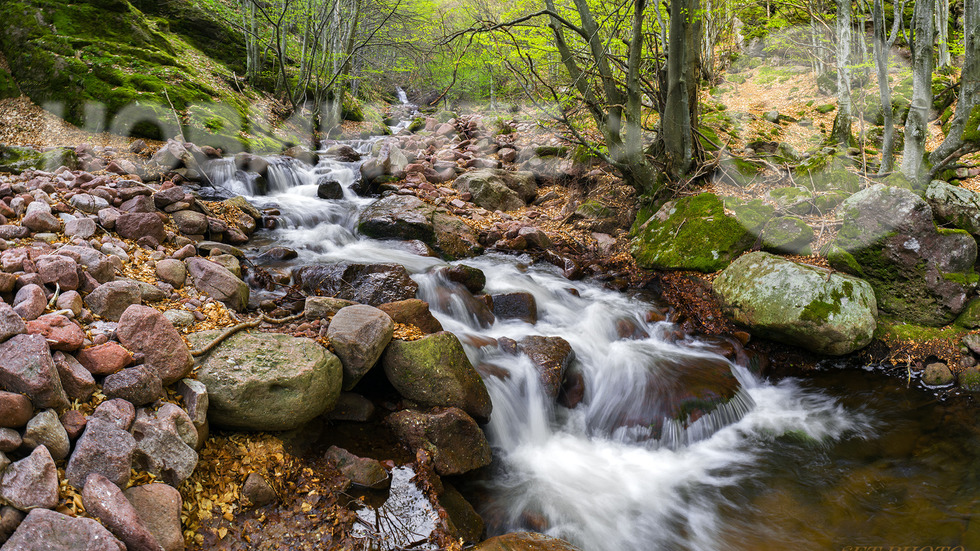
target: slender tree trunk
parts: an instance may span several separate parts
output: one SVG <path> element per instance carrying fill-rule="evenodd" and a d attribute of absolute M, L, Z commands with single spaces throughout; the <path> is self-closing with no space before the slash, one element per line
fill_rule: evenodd
<path fill-rule="evenodd" d="M 670 27 L 667 64 L 668 86 L 665 110 L 661 115 L 661 130 L 671 174 L 676 178 L 687 174 L 692 165 L 694 152 L 693 131 L 691 120 L 690 87 L 695 86 L 696 73 L 692 73 L 690 56 L 696 55 L 697 49 L 692 47 L 694 40 L 694 19 L 696 15 L 696 0 L 670 0 Z"/>
<path fill-rule="evenodd" d="M 950 5 L 949 0 L 936 0 L 935 15 L 937 42 L 937 67 L 942 68 L 951 66 L 951 59 L 948 41 L 949 41 L 949 27 Z"/>
<path fill-rule="evenodd" d="M 914 38 L 912 43 L 913 63 L 913 89 L 911 103 L 905 126 L 905 137 L 901 170 L 911 181 L 919 181 L 928 175 L 925 165 L 925 147 L 928 135 L 928 122 L 933 96 L 931 86 L 934 67 L 933 53 L 934 35 L 934 22 L 933 11 L 935 4 L 932 0 L 920 0 L 916 2 L 913 18 Z"/>
<path fill-rule="evenodd" d="M 831 137 L 834 142 L 846 148 L 850 145 L 852 139 L 851 124 L 852 106 L 850 84 L 850 70 L 849 66 L 851 49 L 851 0 L 837 0 L 837 21 L 836 25 L 837 45 L 836 67 L 837 71 L 838 105 L 838 110 L 835 118 Z"/>
<path fill-rule="evenodd" d="M 873 13 L 874 40 L 873 45 L 884 123 L 884 131 L 882 147 L 882 159 L 879 174 L 885 174 L 891 172 L 894 167 L 894 119 L 891 98 L 891 89 L 888 77 L 889 53 L 889 45 L 885 35 L 885 22 L 883 12 L 883 0 L 874 0 Z"/>
<path fill-rule="evenodd" d="M 950 130 L 942 144 L 930 155 L 930 162 L 938 169 L 944 168 L 940 164 L 948 164 L 947 158 L 962 147 L 969 141 L 974 142 L 974 146 L 980 147 L 980 84 L 980 0 L 965 0 L 964 9 L 964 44 L 965 56 L 960 81 L 960 91 L 956 110 L 950 125 Z"/>

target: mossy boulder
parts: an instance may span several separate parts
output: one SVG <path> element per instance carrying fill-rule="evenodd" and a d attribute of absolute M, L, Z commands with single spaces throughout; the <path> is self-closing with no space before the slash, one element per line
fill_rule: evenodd
<path fill-rule="evenodd" d="M 766 224 L 772 219 L 775 214 L 775 208 L 759 199 L 755 199 L 747 201 L 734 197 L 723 198 L 725 208 L 733 212 L 738 221 L 753 235 L 758 235 Z"/>
<path fill-rule="evenodd" d="M 727 268 L 714 280 L 713 287 L 719 297 L 726 315 L 756 335 L 801 347 L 814 352 L 830 355 L 843 355 L 862 348 L 871 342 L 877 323 L 877 305 L 874 292 L 868 283 L 854 277 L 833 273 L 826 269 L 796 263 L 765 252 L 754 252 L 742 256 Z"/>
<path fill-rule="evenodd" d="M 421 405 L 430 407 L 439 406 L 459 408 L 478 420 L 485 421 L 489 419 L 492 409 L 492 404 L 482 378 L 470 362 L 458 338 L 453 333 L 439 332 L 415 341 L 392 340 L 385 351 L 381 361 L 388 379 L 401 395 Z"/>
<path fill-rule="evenodd" d="M 807 215 L 811 213 L 813 209 L 813 195 L 808 189 L 801 187 L 786 187 L 773 189 L 769 192 L 769 196 L 776 204 L 778 210 L 786 214 Z"/>
<path fill-rule="evenodd" d="M 971 300 L 955 320 L 954 324 L 957 326 L 969 329 L 973 329 L 980 328 L 980 298 L 976 298 Z"/>
<path fill-rule="evenodd" d="M 834 268 L 866 279 L 874 288 L 879 308 L 909 323 L 931 326 L 947 325 L 964 309 L 980 278 L 974 270 L 977 253 L 977 242 L 964 230 L 943 230 L 936 227 L 929 204 L 910 191 L 877 184 L 854 195 L 838 208 L 842 226 L 827 252 L 828 260 Z"/>
<path fill-rule="evenodd" d="M 976 237 L 980 235 L 980 194 L 965 188 L 955 186 L 939 180 L 933 180 L 925 190 L 924 198 L 929 204 L 937 221 L 965 230 Z"/>
<path fill-rule="evenodd" d="M 677 270 L 694 270 L 709 273 L 723 269 L 735 258 L 753 245 L 755 238 L 737 218 L 725 215 L 723 202 L 715 194 L 704 193 L 666 202 L 656 213 L 644 220 L 638 217 L 631 232 L 632 238 L 630 250 L 639 265 L 646 269 Z"/>
<path fill-rule="evenodd" d="M 812 156 L 795 168 L 794 173 L 798 181 L 806 182 L 816 192 L 839 191 L 851 193 L 857 192 L 861 187 L 861 180 L 858 174 L 848 170 L 854 163 L 845 156 L 833 152 L 829 154 L 822 153 Z"/>
<path fill-rule="evenodd" d="M 0 99 L 15 98 L 20 96 L 21 94 L 20 90 L 9 71 L 0 66 Z"/>
<path fill-rule="evenodd" d="M 807 255 L 811 254 L 810 244 L 814 238 L 814 232 L 803 220 L 797 217 L 787 216 L 774 218 L 767 223 L 762 233 L 762 245 L 765 250 L 778 253 L 800 254 Z"/>
<path fill-rule="evenodd" d="M 14 174 L 19 174 L 24 171 L 30 169 L 38 169 L 43 168 L 43 160 L 41 152 L 29 147 L 9 146 L 0 145 L 0 172 L 6 172 Z"/>
<path fill-rule="evenodd" d="M 966 391 L 975 392 L 980 392 L 980 367 L 972 367 L 966 369 L 959 373 L 958 378 L 959 387 Z"/>
<path fill-rule="evenodd" d="M 274 333 L 239 333 L 223 341 L 214 350 L 201 357 L 197 377 L 207 388 L 210 402 L 208 413 L 209 420 L 217 426 L 243 430 L 276 431 L 295 429 L 334 407 L 339 396 L 343 378 L 342 364 L 338 358 L 313 340 Z M 196 348 L 208 343 L 218 335 L 221 331 L 210 331 L 189 335 L 192 345 Z"/>

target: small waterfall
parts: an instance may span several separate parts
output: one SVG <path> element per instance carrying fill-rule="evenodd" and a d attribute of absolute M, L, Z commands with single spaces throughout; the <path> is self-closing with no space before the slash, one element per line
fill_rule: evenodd
<path fill-rule="evenodd" d="M 487 305 L 434 270 L 445 262 L 417 255 L 402 243 L 367 239 L 355 232 L 358 213 L 373 200 L 356 196 L 349 189 L 359 176 L 358 164 L 323 159 L 314 168 L 290 158 L 270 157 L 267 184 L 262 190 L 256 175 L 238 171 L 230 158 L 213 162 L 209 171 L 215 183 L 232 193 L 243 194 L 260 207 L 275 207 L 280 213 L 281 227 L 268 233 L 269 241 L 298 251 L 297 265 L 345 261 L 403 264 L 419 284 L 419 294 L 445 329 L 459 335 L 474 366 L 487 367 L 484 379 L 493 402 L 493 413 L 486 429 L 496 460 L 481 511 L 492 533 L 531 529 L 567 539 L 584 549 L 625 551 L 670 550 L 712 550 L 723 548 L 727 520 L 720 511 L 741 506 L 730 497 L 732 487 L 755 474 L 753 469 L 767 442 L 789 432 L 820 441 L 858 432 L 865 420 L 844 410 L 833 400 L 789 382 L 778 385 L 765 383 L 694 342 L 673 342 L 671 324 L 645 322 L 650 305 L 586 281 L 569 282 L 555 267 L 532 264 L 528 257 L 488 255 L 464 261 L 487 275 L 486 293 L 528 292 L 536 299 L 538 323 L 493 318 Z M 545 392 L 537 369 L 527 355 L 509 352 L 496 344 L 505 337 L 517 341 L 530 336 L 561 337 L 571 345 L 576 357 L 569 369 L 584 381 L 584 396 L 574 408 L 563 407 Z M 320 200 L 316 193 L 320 178 L 334 179 L 346 190 L 342 200 Z M 363 153 L 371 150 L 373 139 L 349 143 Z M 619 333 L 623 324 L 637 329 L 627 336 Z M 404 90 L 398 96 L 408 105 Z"/>

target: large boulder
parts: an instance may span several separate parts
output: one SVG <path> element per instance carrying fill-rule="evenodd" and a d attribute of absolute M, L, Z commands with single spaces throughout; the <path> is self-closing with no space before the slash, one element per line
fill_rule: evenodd
<path fill-rule="evenodd" d="M 390 238 L 394 239 L 409 240 L 417 239 L 431 244 L 435 237 L 432 221 L 432 217 L 435 211 L 435 207 L 426 203 L 415 197 L 392 194 L 377 200 L 362 211 L 358 221 L 358 230 L 363 234 L 370 237 L 381 239 Z"/>
<path fill-rule="evenodd" d="M 374 306 L 390 302 L 415 298 L 419 286 L 412 279 L 404 267 L 398 264 L 361 264 L 344 262 L 333 264 L 321 264 L 305 266 L 293 271 L 294 278 L 304 291 L 313 294 L 328 296 Z"/>
<path fill-rule="evenodd" d="M 381 359 L 388 379 L 401 395 L 424 406 L 443 406 L 460 408 L 481 421 L 489 419 L 492 408 L 490 398 L 483 381 L 468 359 L 460 342 L 454 334 L 447 332 L 439 332 L 415 341 L 391 341 Z"/>
<path fill-rule="evenodd" d="M 388 314 L 376 308 L 365 305 L 353 305 L 340 309 L 331 320 L 327 330 L 327 335 L 334 350 L 343 365 L 343 390 L 351 390 L 357 383 L 377 362 L 393 335 L 394 323 Z"/>
<path fill-rule="evenodd" d="M 537 187 L 534 174 L 528 171 L 516 172 L 492 168 L 474 170 L 462 175 L 454 181 L 453 187 L 461 193 L 470 193 L 474 204 L 492 211 L 499 210 L 506 211 L 521 208 L 537 196 Z"/>
<path fill-rule="evenodd" d="M 224 303 L 230 308 L 241 312 L 248 306 L 249 289 L 247 284 L 224 266 L 200 257 L 193 257 L 186 260 L 187 270 L 193 281 L 196 288 L 215 299 Z"/>
<path fill-rule="evenodd" d="M 358 221 L 358 230 L 365 235 L 380 239 L 421 240 L 432 247 L 445 257 L 452 258 L 468 257 L 482 252 L 478 237 L 470 227 L 458 217 L 439 210 L 435 207 L 414 197 L 394 194 L 382 198 L 369 205 L 361 214 Z"/>
<path fill-rule="evenodd" d="M 456 475 L 489 465 L 492 459 L 492 452 L 484 434 L 475 421 L 463 411 L 457 408 L 442 408 L 430 413 L 408 410 L 394 413 L 388 417 L 387 422 L 402 442 L 411 450 L 423 449 L 431 454 L 435 471 L 441 475 Z"/>
<path fill-rule="evenodd" d="M 298 427 L 334 407 L 340 392 L 343 378 L 343 370 L 339 359 L 313 340 L 280 334 L 240 333 L 227 339 L 202 358 L 198 378 L 206 386 L 209 397 L 209 419 L 213 424 L 234 429 L 272 431 L 288 430 Z M 197 348 L 218 336 L 219 330 L 192 334 L 191 340 Z"/>
<path fill-rule="evenodd" d="M 703 193 L 667 202 L 655 213 L 645 219 L 638 217 L 632 230 L 631 253 L 642 268 L 660 270 L 694 270 L 708 273 L 721 270 L 751 246 L 756 239 L 738 219 L 726 215 L 722 201 L 712 193 Z"/>
<path fill-rule="evenodd" d="M 725 313 L 738 323 L 747 327 L 754 334 L 804 348 L 821 354 L 836 355 L 848 354 L 869 344 L 877 325 L 877 306 L 874 292 L 868 283 L 857 278 L 831 272 L 826 269 L 799 264 L 765 252 L 754 252 L 742 256 L 722 272 L 714 281 L 714 289 L 721 299 Z"/>
<path fill-rule="evenodd" d="M 968 189 L 950 184 L 939 179 L 931 182 L 925 191 L 924 198 L 929 204 L 936 219 L 941 222 L 946 223 L 967 231 L 974 236 L 980 236 L 980 194 Z"/>
<path fill-rule="evenodd" d="M 830 265 L 836 269 L 855 275 L 869 282 L 874 290 L 878 306 L 881 310 L 909 323 L 932 326 L 944 325 L 952 321 L 964 308 L 980 277 L 973 269 L 977 256 L 977 243 L 969 233 L 963 230 L 937 229 L 929 204 L 910 191 L 878 184 L 855 194 L 839 207 L 838 212 L 843 223 L 827 254 Z"/>
<path fill-rule="evenodd" d="M 31 511 L 3 547 L 3 551 L 74 551 L 82 549 L 89 551 L 126 551 L 126 546 L 118 540 L 104 527 L 98 522 L 89 518 L 72 517 L 46 509 L 36 509 Z"/>

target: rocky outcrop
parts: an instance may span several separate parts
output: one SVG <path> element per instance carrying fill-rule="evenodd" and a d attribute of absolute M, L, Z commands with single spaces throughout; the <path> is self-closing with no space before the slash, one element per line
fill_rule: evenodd
<path fill-rule="evenodd" d="M 857 278 L 831 272 L 823 268 L 798 264 L 764 252 L 755 252 L 743 256 L 734 262 L 715 279 L 713 286 L 721 301 L 726 315 L 747 328 L 754 334 L 804 348 L 821 354 L 842 355 L 858 350 L 870 343 L 877 324 L 877 305 L 874 292 L 868 283 Z"/>
<path fill-rule="evenodd" d="M 949 323 L 963 310 L 980 277 L 973 269 L 977 256 L 977 242 L 965 230 L 945 230 L 936 227 L 930 205 L 910 191 L 878 184 L 855 194 L 839 207 L 838 212 L 843 223 L 827 255 L 830 264 L 836 269 L 859 277 L 869 282 L 874 290 L 878 308 L 904 321 L 924 325 L 937 326 Z"/>
<path fill-rule="evenodd" d="M 209 420 L 214 424 L 223 427 L 246 430 L 277 431 L 294 429 L 334 407 L 340 392 L 343 378 L 343 370 L 339 359 L 313 340 L 278 334 L 262 334 L 240 333 L 223 342 L 202 358 L 197 378 L 207 387 L 209 399 Z M 211 341 L 219 332 L 211 331 L 193 334 L 191 339 L 196 347 Z"/>

